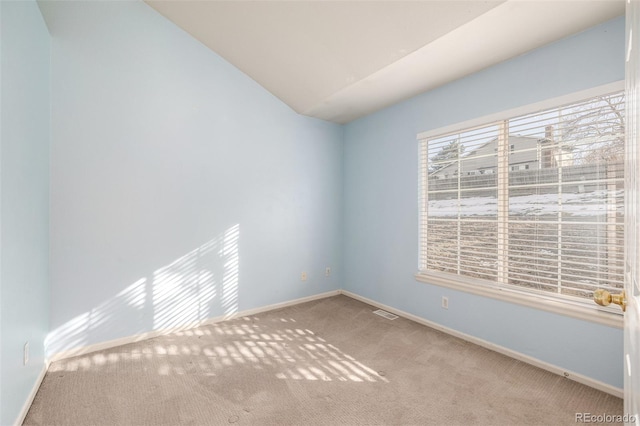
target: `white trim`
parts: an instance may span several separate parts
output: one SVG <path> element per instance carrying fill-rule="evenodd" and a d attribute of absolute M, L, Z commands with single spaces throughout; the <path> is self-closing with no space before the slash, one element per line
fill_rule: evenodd
<path fill-rule="evenodd" d="M 157 330 L 98 343 L 72 349 L 55 353 L 49 356 L 48 361 L 49 363 L 72 357 L 79 356 L 98 351 L 104 350 L 123 345 L 133 343 L 184 330 L 225 321 L 236 318 L 260 313 L 295 305 L 319 299 L 335 296 L 340 294 L 340 289 L 319 294 L 265 306 L 225 315 L 166 329 Z"/>
<path fill-rule="evenodd" d="M 458 280 L 454 280 L 444 274 L 440 275 L 435 272 L 429 272 L 429 274 L 417 273 L 414 278 L 420 282 L 449 288 L 477 295 L 491 298 L 549 312 L 599 324 L 622 329 L 624 321 L 623 316 L 619 314 L 605 311 L 594 304 L 593 308 L 577 303 L 572 303 L 571 301 L 531 294 L 501 287 L 484 285 L 473 283 L 465 283 L 463 276 Z"/>
<path fill-rule="evenodd" d="M 522 115 L 530 114 L 542 110 L 550 108 L 555 108 L 562 105 L 621 90 L 625 88 L 624 80 L 614 82 L 580 91 L 511 109 L 464 121 L 422 132 L 417 135 L 417 139 L 421 140 L 458 131 L 464 129 L 476 127 Z"/>
<path fill-rule="evenodd" d="M 594 379 L 562 368 L 530 356 L 476 337 L 441 325 L 417 316 L 350 292 L 345 290 L 340 290 L 341 294 L 395 314 L 418 323 L 478 345 L 545 370 L 612 395 L 620 398 L 624 397 L 622 389 Z"/>
<path fill-rule="evenodd" d="M 22 425 L 36 395 L 47 372 L 49 367 L 49 362 L 45 360 L 44 364 L 38 377 L 32 388 L 32 389 L 21 410 L 14 424 L 16 426 Z"/>

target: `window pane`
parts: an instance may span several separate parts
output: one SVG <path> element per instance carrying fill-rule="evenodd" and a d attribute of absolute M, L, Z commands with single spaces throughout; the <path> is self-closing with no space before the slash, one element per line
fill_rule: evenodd
<path fill-rule="evenodd" d="M 426 232 L 423 223 L 422 246 L 426 248 L 426 259 L 421 260 L 425 269 L 485 279 L 495 280 L 497 259 L 497 155 L 498 125 L 491 125 L 430 140 L 426 146 L 425 157 L 428 164 L 425 170 L 428 174 L 427 190 L 425 195 Z"/>
<path fill-rule="evenodd" d="M 621 94 L 596 98 L 561 108 L 544 111 L 510 120 L 509 187 L 509 283 L 567 295 L 589 298 L 596 288 L 611 288 L 622 286 L 622 266 L 623 254 L 621 238 L 624 206 L 623 181 L 624 105 Z M 523 164 L 530 166 L 524 170 L 518 166 Z"/>

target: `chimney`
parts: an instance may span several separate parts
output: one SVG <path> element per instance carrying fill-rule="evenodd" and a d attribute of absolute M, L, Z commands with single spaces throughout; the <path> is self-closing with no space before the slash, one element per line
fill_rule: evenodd
<path fill-rule="evenodd" d="M 551 125 L 547 125 L 545 128 L 545 139 L 552 141 L 554 140 L 554 127 Z"/>

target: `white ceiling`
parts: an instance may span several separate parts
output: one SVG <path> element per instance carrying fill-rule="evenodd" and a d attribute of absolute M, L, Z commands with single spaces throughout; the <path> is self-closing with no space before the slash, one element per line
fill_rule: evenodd
<path fill-rule="evenodd" d="M 319 0 L 315 1 L 173 0 L 145 0 L 148 4 L 248 75 L 299 113 L 339 123 L 345 123 L 392 104 L 623 14 L 624 0 L 546 0 L 468 1 L 439 0 L 406 1 L 398 0 L 376 1 L 355 0 L 345 1 Z"/>

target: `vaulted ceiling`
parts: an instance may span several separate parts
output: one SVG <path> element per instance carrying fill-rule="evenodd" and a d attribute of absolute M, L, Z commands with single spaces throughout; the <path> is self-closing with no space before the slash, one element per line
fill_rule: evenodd
<path fill-rule="evenodd" d="M 323 1 L 259 1 L 145 0 L 148 4 L 248 75 L 299 113 L 339 123 L 345 123 L 392 104 L 613 18 L 624 14 L 624 0 L 555 0 L 457 1 L 451 0 Z"/>

